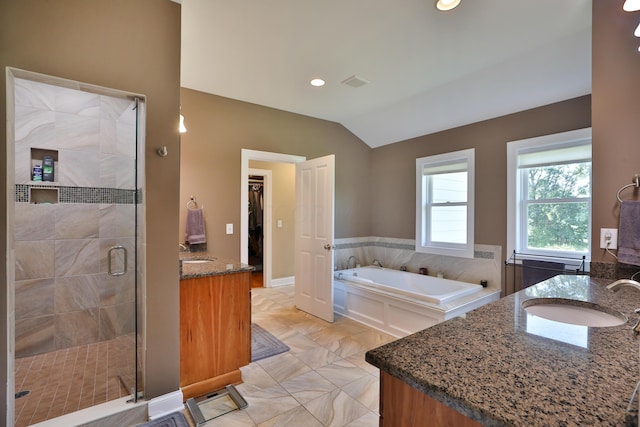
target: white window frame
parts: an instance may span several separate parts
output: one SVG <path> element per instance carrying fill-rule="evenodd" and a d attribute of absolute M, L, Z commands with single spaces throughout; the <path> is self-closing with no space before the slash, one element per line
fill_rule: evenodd
<path fill-rule="evenodd" d="M 592 211 L 591 207 L 592 195 L 589 201 L 590 213 L 588 231 L 589 239 L 587 253 L 566 251 L 544 250 L 528 250 L 524 247 L 526 239 L 523 235 L 527 231 L 520 226 L 524 214 L 523 209 L 524 204 L 520 199 L 520 181 L 518 169 L 518 155 L 522 152 L 533 147 L 553 149 L 555 147 L 567 146 L 587 142 L 592 143 L 592 128 L 585 128 L 571 131 L 521 140 L 507 142 L 507 256 L 514 252 L 534 255 L 539 259 L 547 259 L 552 260 L 559 257 L 578 258 L 584 255 L 586 261 L 590 261 L 592 234 Z"/>
<path fill-rule="evenodd" d="M 415 247 L 416 252 L 443 255 L 466 258 L 474 258 L 474 231 L 475 209 L 475 149 L 468 149 L 459 151 L 424 157 L 416 159 L 416 224 Z M 423 177 L 425 168 L 431 168 L 459 162 L 466 162 L 467 182 L 467 189 L 466 216 L 467 220 L 466 229 L 466 244 L 447 242 L 431 242 L 428 237 L 429 229 L 429 221 L 427 217 L 425 201 L 427 197 L 428 185 Z M 454 203 L 460 205 L 465 205 L 465 203 Z"/>

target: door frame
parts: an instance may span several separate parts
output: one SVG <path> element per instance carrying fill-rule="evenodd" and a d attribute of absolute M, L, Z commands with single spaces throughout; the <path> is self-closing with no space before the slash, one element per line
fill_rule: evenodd
<path fill-rule="evenodd" d="M 248 182 L 250 171 L 249 162 L 252 160 L 269 162 L 294 164 L 306 161 L 306 157 L 302 156 L 246 149 L 241 149 L 241 168 L 240 191 L 240 261 L 248 265 Z M 264 246 L 267 252 L 267 257 L 263 259 L 264 279 L 264 287 L 272 287 L 272 279 L 271 275 L 272 269 L 272 235 L 270 231 L 268 237 L 265 232 L 264 241 Z M 271 228 L 271 224 L 269 224 L 269 229 Z"/>

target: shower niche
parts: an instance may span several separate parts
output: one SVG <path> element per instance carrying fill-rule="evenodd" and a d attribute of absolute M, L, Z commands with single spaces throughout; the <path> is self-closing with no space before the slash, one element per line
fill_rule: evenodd
<path fill-rule="evenodd" d="M 35 148 L 30 149 L 31 154 L 30 159 L 31 181 L 34 183 L 45 182 L 49 184 L 56 182 L 58 174 L 58 150 Z"/>

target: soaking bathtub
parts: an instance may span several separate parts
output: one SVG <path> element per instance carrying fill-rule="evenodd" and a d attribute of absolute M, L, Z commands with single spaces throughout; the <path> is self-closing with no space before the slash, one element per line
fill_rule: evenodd
<path fill-rule="evenodd" d="M 499 299 L 501 290 L 484 288 L 480 285 L 373 266 L 366 266 L 347 270 L 335 271 L 333 280 L 334 294 L 334 309 L 337 313 L 397 337 L 402 337 L 454 317 L 461 316 L 474 309 Z"/>

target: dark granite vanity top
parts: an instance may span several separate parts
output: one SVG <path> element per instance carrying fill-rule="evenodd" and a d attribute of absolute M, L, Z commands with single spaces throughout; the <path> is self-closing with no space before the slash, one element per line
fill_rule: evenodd
<path fill-rule="evenodd" d="M 366 360 L 380 369 L 484 425 L 497 426 L 570 426 L 575 425 L 624 426 L 627 406 L 640 376 L 639 338 L 630 330 L 638 316 L 633 310 L 640 307 L 640 294 L 638 290 L 626 287 L 615 293 L 604 288 L 611 280 L 591 279 L 587 276 L 558 276 L 468 313 L 465 318 L 455 318 L 367 352 Z M 548 321 L 529 315 L 522 307 L 522 302 L 534 298 L 566 298 L 590 302 L 622 312 L 630 319 L 620 326 L 593 328 Z"/>
<path fill-rule="evenodd" d="M 229 274 L 241 272 L 253 271 L 255 267 L 233 260 L 216 257 L 215 255 L 205 252 L 180 252 L 180 279 L 185 279 L 212 276 L 214 275 Z M 188 262 L 189 260 L 205 261 L 207 262 Z"/>

